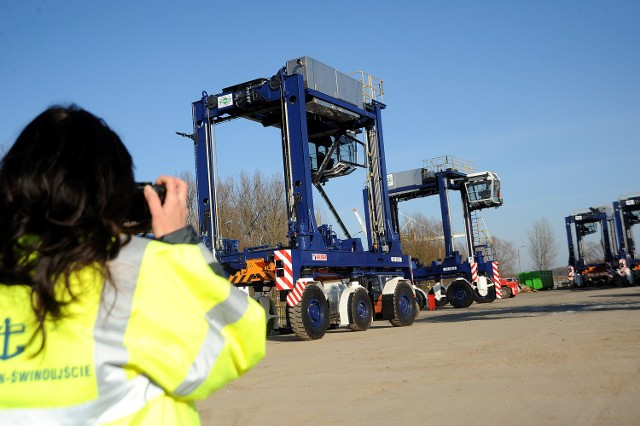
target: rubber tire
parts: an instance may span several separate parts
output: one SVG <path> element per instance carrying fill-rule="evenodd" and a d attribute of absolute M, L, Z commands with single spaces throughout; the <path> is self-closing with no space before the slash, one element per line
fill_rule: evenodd
<path fill-rule="evenodd" d="M 326 332 L 329 326 L 328 305 L 323 291 L 316 285 L 308 285 L 305 289 L 299 303 L 290 310 L 290 321 L 292 329 L 295 335 L 302 340 L 317 340 L 322 338 Z"/>
<path fill-rule="evenodd" d="M 493 286 L 488 287 L 488 293 L 486 296 L 482 296 L 476 291 L 473 292 L 474 300 L 478 303 L 489 303 L 493 302 L 496 298 L 496 292 L 495 285 L 491 285 Z"/>
<path fill-rule="evenodd" d="M 440 299 L 441 300 L 436 299 L 436 307 L 439 308 L 444 307 L 446 304 L 447 306 L 448 301 L 446 297 L 444 297 Z"/>
<path fill-rule="evenodd" d="M 270 304 L 270 308 L 267 315 L 272 316 L 267 323 L 267 334 L 268 336 L 273 334 L 274 332 L 278 327 L 278 314 L 277 309 L 274 303 L 273 302 Z"/>
<path fill-rule="evenodd" d="M 470 306 L 473 302 L 474 298 L 474 292 L 470 285 L 465 281 L 461 280 L 457 280 L 450 284 L 447 289 L 447 299 L 450 304 L 455 308 L 466 308 Z"/>
<path fill-rule="evenodd" d="M 394 291 L 393 304 L 394 318 L 389 320 L 392 325 L 397 327 L 404 326 L 409 326 L 413 324 L 418 312 L 418 305 L 415 299 L 415 296 L 411 287 L 407 282 L 398 282 Z"/>
<path fill-rule="evenodd" d="M 363 288 L 358 288 L 348 296 L 348 305 L 349 327 L 352 331 L 365 331 L 370 327 L 372 320 L 372 313 L 373 311 L 372 304 L 367 291 Z"/>
<path fill-rule="evenodd" d="M 502 297 L 503 299 L 507 299 L 513 297 L 513 293 L 510 287 L 506 286 L 502 286 L 504 287 L 501 287 Z"/>
<path fill-rule="evenodd" d="M 421 292 L 417 291 L 416 292 L 416 301 L 418 304 L 419 310 L 425 310 L 429 307 L 428 306 L 427 300 Z"/>
<path fill-rule="evenodd" d="M 266 319 L 267 317 L 266 326 L 266 336 L 269 337 L 274 333 L 274 329 L 277 328 L 278 324 L 277 310 L 273 301 L 266 296 L 262 296 L 257 300 L 265 311 Z"/>

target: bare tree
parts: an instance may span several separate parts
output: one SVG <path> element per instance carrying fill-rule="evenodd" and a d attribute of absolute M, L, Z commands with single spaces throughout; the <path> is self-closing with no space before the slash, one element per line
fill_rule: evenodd
<path fill-rule="evenodd" d="M 285 196 L 284 193 L 284 183 L 281 177 L 277 174 L 273 174 L 270 178 L 266 179 L 264 197 L 262 198 L 264 213 L 263 212 L 264 228 L 264 239 L 267 243 L 272 244 L 285 241 L 288 230 L 288 221 Z"/>
<path fill-rule="evenodd" d="M 277 243 L 282 242 L 286 239 L 288 225 L 282 179 L 275 175 L 266 178 L 262 172 L 256 170 L 252 176 L 243 171 L 239 173 L 237 177 L 232 176 L 220 181 L 217 187 L 218 224 L 220 229 L 220 236 L 240 240 L 240 247 L 245 247 Z"/>
<path fill-rule="evenodd" d="M 582 247 L 582 256 L 586 264 L 595 263 L 604 263 L 604 251 L 602 243 L 598 243 L 593 241 L 585 241 Z"/>
<path fill-rule="evenodd" d="M 219 233 L 220 237 L 236 239 L 240 241 L 240 247 L 254 246 L 265 244 L 274 244 L 285 240 L 287 231 L 287 224 L 286 207 L 282 189 L 283 187 L 282 179 L 275 175 L 267 178 L 259 171 L 255 171 L 252 176 L 243 171 L 236 176 L 232 176 L 219 180 L 216 187 L 217 211 Z M 198 231 L 199 225 L 197 203 L 197 190 L 194 176 L 191 171 L 185 170 L 178 176 L 188 184 L 187 204 L 189 208 L 188 222 Z"/>
<path fill-rule="evenodd" d="M 189 211 L 187 219 L 187 223 L 193 226 L 197 233 L 199 229 L 198 217 L 197 200 L 197 190 L 195 182 L 194 174 L 189 170 L 183 170 L 178 177 L 187 183 L 188 187 L 187 200 L 187 204 Z"/>
<path fill-rule="evenodd" d="M 540 220 L 536 221 L 528 232 L 529 247 L 528 247 L 530 256 L 536 270 L 550 270 L 551 264 L 557 255 L 556 239 L 550 224 L 546 218 L 541 218 Z"/>
<path fill-rule="evenodd" d="M 418 258 L 422 264 L 428 265 L 435 260 L 442 260 L 444 256 L 444 241 L 441 221 L 432 218 L 428 218 L 421 214 L 416 214 L 409 218 L 406 218 L 401 225 L 400 234 L 403 252 L 410 254 L 413 258 Z"/>
<path fill-rule="evenodd" d="M 319 225 L 327 223 L 327 213 L 319 203 L 314 203 L 314 215 L 316 223 L 317 224 Z"/>
<path fill-rule="evenodd" d="M 518 271 L 516 267 L 517 257 L 517 251 L 515 248 L 513 243 L 494 236 L 492 239 L 492 246 L 495 252 L 495 257 L 499 264 L 500 275 L 503 276 L 516 275 Z"/>
<path fill-rule="evenodd" d="M 234 196 L 235 179 L 232 175 L 224 179 L 219 181 L 216 188 L 217 206 L 217 212 L 219 231 L 221 237 L 228 238 L 240 239 L 235 224 L 239 222 L 238 216 L 238 212 L 235 208 L 236 202 Z"/>

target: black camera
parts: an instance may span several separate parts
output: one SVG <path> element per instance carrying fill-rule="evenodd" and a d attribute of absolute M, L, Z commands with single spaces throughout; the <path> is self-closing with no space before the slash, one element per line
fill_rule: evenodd
<path fill-rule="evenodd" d="M 140 233 L 149 233 L 151 230 L 151 214 L 146 200 L 144 194 L 144 189 L 146 185 L 151 185 L 158 194 L 162 204 L 164 203 L 166 195 L 166 187 L 162 185 L 153 184 L 149 182 L 136 182 L 136 187 L 132 204 L 128 215 L 124 223 L 125 228 L 131 233 L 135 234 Z"/>

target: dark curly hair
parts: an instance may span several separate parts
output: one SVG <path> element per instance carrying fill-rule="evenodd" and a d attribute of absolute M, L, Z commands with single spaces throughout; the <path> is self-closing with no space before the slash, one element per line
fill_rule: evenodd
<path fill-rule="evenodd" d="M 44 324 L 46 318 L 57 320 L 64 316 L 63 307 L 70 299 L 61 300 L 55 286 L 64 285 L 72 300 L 78 296 L 71 293 L 70 275 L 86 267 L 94 267 L 106 280 L 110 277 L 107 262 L 116 257 L 128 238 L 121 238 L 125 230 L 123 225 L 132 202 L 135 188 L 132 159 L 122 141 L 101 119 L 76 106 L 64 107 L 55 106 L 46 110 L 29 123 L 0 162 L 0 282 L 4 285 L 25 285 L 31 288 L 33 309 L 39 324 L 38 330 L 43 334 L 41 350 L 45 343 Z"/>

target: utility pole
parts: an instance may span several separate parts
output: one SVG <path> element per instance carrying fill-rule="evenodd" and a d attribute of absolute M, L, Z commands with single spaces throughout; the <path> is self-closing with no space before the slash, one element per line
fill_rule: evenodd
<path fill-rule="evenodd" d="M 522 272 L 521 265 L 520 256 L 519 252 L 521 248 L 525 248 L 524 244 L 523 246 L 518 247 L 517 251 L 518 255 L 519 271 L 520 274 Z"/>

